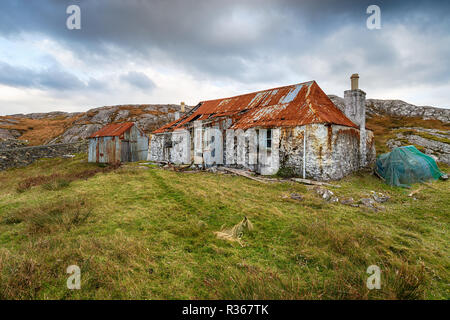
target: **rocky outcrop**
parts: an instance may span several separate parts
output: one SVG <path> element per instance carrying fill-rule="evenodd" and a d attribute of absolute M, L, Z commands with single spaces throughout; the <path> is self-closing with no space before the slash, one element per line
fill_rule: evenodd
<path fill-rule="evenodd" d="M 368 116 L 387 115 L 405 117 L 416 117 L 421 118 L 424 120 L 439 120 L 446 123 L 450 123 L 450 109 L 430 107 L 431 106 L 416 106 L 405 102 L 400 100 L 389 100 L 367 99 L 366 110 Z"/>
<path fill-rule="evenodd" d="M 401 117 L 417 117 L 426 120 L 439 120 L 445 123 L 450 123 L 450 109 L 425 106 L 416 106 L 400 100 L 366 99 L 366 113 L 368 117 L 380 116 L 387 115 Z M 344 110 L 344 99 L 335 95 L 329 95 L 329 97 L 339 109 Z"/>
<path fill-rule="evenodd" d="M 59 143 L 69 143 L 79 141 L 88 137 L 93 133 L 108 124 L 115 122 L 136 122 L 138 126 L 148 134 L 165 124 L 174 120 L 177 112 L 181 114 L 181 105 L 169 104 L 164 104 L 154 105 L 147 104 L 143 105 L 125 105 L 109 106 L 92 109 L 86 112 L 71 113 L 61 112 L 18 114 L 6 116 L 0 116 L 0 140 L 18 138 L 30 141 L 30 145 L 50 144 Z M 191 107 L 185 105 L 185 112 L 189 111 Z"/>
<path fill-rule="evenodd" d="M 391 150 L 396 147 L 407 145 L 415 145 L 418 149 L 434 158 L 436 161 L 450 164 L 450 131 L 441 129 L 440 130 L 428 128 L 416 127 L 399 127 L 392 129 L 394 138 L 387 140 L 386 145 Z M 368 99 L 366 102 L 366 113 L 368 119 L 387 116 L 406 119 L 411 118 L 419 118 L 423 120 L 438 120 L 445 124 L 450 124 L 450 109 L 439 108 L 424 106 L 415 106 L 400 100 L 390 100 Z M 344 99 L 333 95 L 328 96 L 339 109 L 344 110 Z"/>
<path fill-rule="evenodd" d="M 87 141 L 81 141 L 81 142 L 66 144 L 61 144 L 26 147 L 21 147 L 17 148 L 0 150 L 0 170 L 4 170 L 15 167 L 21 167 L 26 166 L 41 158 L 69 157 L 74 154 L 77 153 L 87 152 L 88 145 Z"/>
<path fill-rule="evenodd" d="M 82 114 L 82 112 L 76 112 L 72 113 L 57 111 L 54 112 L 42 113 L 18 114 L 14 114 L 9 116 L 12 117 L 17 118 L 21 118 L 34 119 L 32 120 L 39 119 L 47 119 L 65 117 L 73 117 Z"/>
<path fill-rule="evenodd" d="M 181 105 L 171 105 L 123 105 L 97 108 L 89 110 L 80 117 L 61 135 L 51 140 L 50 143 L 67 143 L 79 141 L 87 138 L 92 134 L 109 123 L 118 122 L 125 122 L 129 121 L 134 122 L 149 135 L 154 130 L 167 123 L 174 120 L 176 112 L 180 112 Z M 191 110 L 187 106 L 187 110 Z"/>
<path fill-rule="evenodd" d="M 434 158 L 436 161 L 445 163 L 450 165 L 450 133 L 437 130 L 418 128 L 400 128 L 396 134 L 396 138 L 388 140 L 386 145 L 391 149 L 404 145 L 413 145 L 418 146 L 421 151 Z"/>

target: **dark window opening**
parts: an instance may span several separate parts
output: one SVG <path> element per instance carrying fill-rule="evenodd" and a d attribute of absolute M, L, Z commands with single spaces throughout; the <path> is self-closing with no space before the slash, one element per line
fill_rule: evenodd
<path fill-rule="evenodd" d="M 272 133 L 271 129 L 268 129 L 267 132 L 266 140 L 267 144 L 267 148 L 270 149 L 272 146 Z"/>

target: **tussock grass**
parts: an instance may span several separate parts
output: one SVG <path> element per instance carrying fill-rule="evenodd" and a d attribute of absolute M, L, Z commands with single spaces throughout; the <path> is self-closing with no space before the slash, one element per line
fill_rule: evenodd
<path fill-rule="evenodd" d="M 391 198 L 385 205 L 385 211 L 374 212 L 324 201 L 305 185 L 287 182 L 266 185 L 242 177 L 207 173 L 178 173 L 155 168 L 144 170 L 135 164 L 93 175 L 88 179 L 74 179 L 65 187 L 46 188 L 44 184 L 21 193 L 14 191 L 19 182 L 32 177 L 57 175 L 65 177 L 89 170 L 98 170 L 97 166 L 86 163 L 86 157 L 78 156 L 73 159 L 56 159 L 40 161 L 26 168 L 15 169 L 0 173 L 0 298 L 9 299 L 305 299 L 448 299 L 450 278 L 449 223 L 450 192 L 448 182 L 437 181 L 417 195 L 417 200 L 408 197 L 409 190 L 387 186 L 371 174 L 361 172 L 340 181 L 341 188 L 333 190 L 338 197 L 362 198 L 372 190 L 388 194 Z M 219 239 L 213 234 L 224 226 L 231 227 L 245 217 L 249 218 L 254 227 L 252 232 L 243 234 L 244 247 L 235 242 Z M 70 291 L 66 287 L 66 268 L 73 263 L 81 268 L 82 289 Z M 381 290 L 370 290 L 366 288 L 367 268 L 374 263 L 381 268 Z M 282 196 L 294 192 L 303 194 L 303 201 L 293 201 Z"/>
<path fill-rule="evenodd" d="M 40 203 L 36 206 L 30 206 L 13 209 L 6 211 L 1 220 L 1 224 L 11 225 L 23 223 L 27 225 L 27 229 L 28 234 L 47 233 L 58 231 L 70 231 L 70 229 L 85 222 L 92 212 L 89 202 L 86 197 L 77 197 L 75 198 L 63 198 L 52 202 Z"/>
<path fill-rule="evenodd" d="M 66 187 L 73 181 L 83 179 L 87 179 L 94 176 L 98 173 L 105 173 L 119 168 L 121 164 L 109 165 L 100 164 L 98 167 L 91 169 L 87 169 L 82 171 L 67 173 L 54 173 L 50 175 L 40 175 L 26 178 L 19 182 L 17 188 L 17 192 L 24 192 L 32 187 L 42 185 L 44 189 L 51 191 L 58 190 Z"/>

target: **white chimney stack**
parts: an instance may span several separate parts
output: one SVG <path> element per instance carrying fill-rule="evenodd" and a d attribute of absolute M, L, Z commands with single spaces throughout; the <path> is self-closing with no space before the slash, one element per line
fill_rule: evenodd
<path fill-rule="evenodd" d="M 359 82 L 359 74 L 353 74 L 350 79 L 351 79 L 351 90 L 346 90 L 344 93 L 345 108 L 344 112 L 347 117 L 357 125 L 361 128 L 365 128 L 365 110 L 366 112 L 365 103 L 365 99 L 366 93 L 358 88 Z"/>
<path fill-rule="evenodd" d="M 351 81 L 351 90 L 345 90 L 344 95 L 345 107 L 344 112 L 347 117 L 359 127 L 360 131 L 360 148 L 361 166 L 366 166 L 366 136 L 365 129 L 366 107 L 366 93 L 359 88 L 359 74 L 354 74 L 350 77 Z"/>
<path fill-rule="evenodd" d="M 185 102 L 181 102 L 181 110 L 180 110 L 183 114 L 185 111 Z"/>

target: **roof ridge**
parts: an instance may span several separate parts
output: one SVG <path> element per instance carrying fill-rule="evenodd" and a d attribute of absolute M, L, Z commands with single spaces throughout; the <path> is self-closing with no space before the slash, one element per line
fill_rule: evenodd
<path fill-rule="evenodd" d="M 283 86 L 272 88 L 261 90 L 250 92 L 233 96 L 229 97 L 217 98 L 219 99 L 202 100 L 200 103 L 229 99 L 240 97 L 252 94 L 256 94 L 269 91 L 282 89 L 294 86 L 309 84 L 313 84 L 311 83 L 316 82 L 315 80 L 311 80 L 309 81 L 301 82 Z"/>

